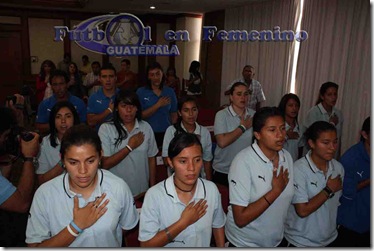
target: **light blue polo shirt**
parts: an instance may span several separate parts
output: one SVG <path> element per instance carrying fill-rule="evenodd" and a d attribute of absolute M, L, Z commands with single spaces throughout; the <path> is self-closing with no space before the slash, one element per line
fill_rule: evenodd
<path fill-rule="evenodd" d="M 0 171 L 0 205 L 2 204 L 11 197 L 11 195 L 15 192 L 17 188 L 5 178 L 2 175 Z"/>
<path fill-rule="evenodd" d="M 169 104 L 160 108 L 151 116 L 145 119 L 151 126 L 154 132 L 165 132 L 168 127 L 172 124 L 170 116 L 170 113 L 177 112 L 177 100 L 176 95 L 173 89 L 167 86 L 163 86 L 162 91 L 160 96 L 157 96 L 152 90 L 147 87 L 143 87 L 139 88 L 136 92 L 139 98 L 142 107 L 142 111 L 146 110 L 156 104 L 161 97 L 170 97 L 171 101 Z"/>
<path fill-rule="evenodd" d="M 338 206 L 340 205 L 339 200 L 342 194 L 342 189 L 334 194 L 335 195 L 320 206 L 315 212 L 304 218 L 299 217 L 296 212 L 295 207 L 291 206 L 289 209 L 285 230 L 285 238 L 292 244 L 298 247 L 322 247 L 327 245 L 334 241 L 337 237 L 338 233 L 336 229 L 337 223 L 337 214 Z M 311 200 L 316 195 L 322 191 L 326 185 L 327 180 L 330 175 L 333 178 L 340 174 L 343 180 L 344 176 L 344 170 L 342 165 L 334 159 L 330 160 L 326 177 L 321 170 L 316 167 L 310 156 L 311 152 L 310 150 L 306 156 L 300 159 L 294 163 L 295 175 L 294 181 L 295 193 L 291 204 L 305 203 Z"/>
<path fill-rule="evenodd" d="M 55 95 L 54 95 L 44 100 L 39 104 L 38 109 L 38 111 L 36 119 L 36 123 L 49 123 L 49 118 L 51 110 L 53 107 L 57 102 Z M 69 93 L 68 96 L 68 101 L 73 104 L 76 109 L 80 119 L 81 124 L 82 123 L 86 122 L 86 118 L 87 112 L 86 106 L 83 101 L 79 98 Z"/>
<path fill-rule="evenodd" d="M 158 150 L 153 131 L 149 124 L 143 120 L 139 122 L 136 118 L 134 129 L 130 132 L 127 131 L 126 127 L 122 126 L 128 134 L 127 138 L 123 140 L 119 146 L 115 147 L 114 143 L 118 137 L 118 133 L 113 123 L 111 122 L 102 124 L 98 133 L 102 143 L 103 152 L 103 156 L 108 157 L 112 156 L 120 150 L 126 147 L 131 136 L 139 132 L 143 132 L 145 137 L 142 144 L 131 152 L 118 164 L 110 169 L 111 172 L 124 180 L 130 188 L 134 197 L 135 196 L 146 191 L 149 187 L 149 165 L 148 158 L 156 156 L 158 152 Z"/>
<path fill-rule="evenodd" d="M 57 137 L 56 141 L 57 145 L 55 148 L 51 146 L 50 139 L 50 134 L 44 137 L 43 136 L 43 140 L 41 144 L 39 157 L 38 158 L 39 165 L 37 169 L 36 170 L 36 174 L 43 174 L 54 168 L 59 161 L 61 160 L 60 153 L 60 146 L 61 148 L 60 142 Z"/>
<path fill-rule="evenodd" d="M 86 229 L 71 243 L 69 247 L 121 247 L 122 243 L 122 229 L 129 230 L 133 228 L 137 225 L 139 218 L 130 189 L 124 181 L 106 170 L 97 170 L 98 179 L 98 183 L 90 198 L 86 201 L 80 194 L 76 194 L 70 190 L 68 173 L 62 174 L 47 182 L 41 185 L 36 192 L 32 203 L 28 220 L 26 232 L 26 243 L 40 243 L 45 240 L 49 239 L 57 234 L 67 226 L 73 219 L 74 196 L 78 196 L 79 202 L 79 207 L 84 207 L 89 202 L 94 201 L 96 197 L 106 193 L 106 199 L 110 200 L 107 206 L 108 210 L 99 220 L 90 227 Z"/>
<path fill-rule="evenodd" d="M 87 110 L 87 114 L 99 114 L 103 112 L 108 108 L 111 101 L 115 101 L 116 94 L 120 91 L 117 87 L 115 93 L 112 97 L 108 97 L 104 94 L 103 89 L 104 88 L 100 87 L 97 92 L 93 93 L 89 98 L 88 101 Z M 105 121 L 105 122 L 109 121 L 113 118 L 113 114 L 111 113 L 106 116 Z M 98 132 L 100 125 L 103 123 L 98 123 L 95 127 Z"/>
<path fill-rule="evenodd" d="M 173 181 L 174 175 L 152 187 L 146 193 L 140 216 L 139 235 L 139 241 L 147 241 L 151 239 L 160 231 L 173 224 L 179 220 L 183 211 L 187 206 L 179 200 Z M 196 222 L 189 226 L 174 238 L 174 242 L 169 243 L 164 247 L 210 247 L 210 243 L 212 235 L 212 228 L 220 228 L 224 226 L 226 218 L 225 214 L 222 208 L 221 200 L 221 196 L 216 186 L 213 182 L 199 178 L 197 182 L 195 194 L 191 200 L 197 202 L 201 199 L 205 199 L 208 205 L 206 214 Z"/>
<path fill-rule="evenodd" d="M 235 141 L 229 145 L 224 148 L 222 148 L 217 144 L 214 155 L 213 166 L 212 164 L 213 169 L 221 173 L 228 174 L 230 165 L 236 154 L 245 148 L 252 144 L 253 129 L 252 127 L 247 130 Z M 240 119 L 238 114 L 236 114 L 231 105 L 216 113 L 214 125 L 214 133 L 215 135 L 232 132 L 240 125 Z M 246 115 L 250 115 L 252 118 L 255 113 L 255 111 L 247 107 L 246 111 Z"/>
<path fill-rule="evenodd" d="M 238 247 L 276 247 L 282 241 L 284 232 L 284 222 L 285 224 L 288 209 L 291 204 L 292 197 L 294 193 L 293 180 L 293 162 L 289 153 L 284 149 L 278 152 L 279 159 L 278 174 L 281 166 L 289 171 L 289 181 L 286 187 L 277 199 L 257 218 L 245 226 L 240 229 L 235 223 L 231 204 L 246 207 L 250 204 L 258 200 L 272 189 L 273 168 L 273 164 L 264 154 L 256 142 L 250 146 L 239 152 L 232 162 L 228 176 L 230 204 L 228 211 L 225 232 L 227 239 L 234 245 Z"/>
<path fill-rule="evenodd" d="M 202 126 L 195 122 L 196 127 L 194 132 L 193 133 L 199 136 L 200 141 L 202 145 L 203 151 L 203 160 L 206 161 L 210 161 L 213 159 L 212 150 L 212 143 L 211 136 L 208 130 L 203 126 Z M 166 131 L 164 138 L 162 150 L 162 157 L 168 157 L 168 151 L 169 145 L 172 139 L 174 138 L 176 130 L 174 126 L 175 125 L 170 125 Z M 185 127 L 184 127 L 183 123 L 181 123 L 181 127 L 186 131 Z"/>
<path fill-rule="evenodd" d="M 298 159 L 299 147 L 303 147 L 305 145 L 305 141 L 303 136 L 304 130 L 303 131 L 304 128 L 300 125 L 298 124 L 294 127 L 293 132 L 297 132 L 299 134 L 299 138 L 297 139 L 287 139 L 284 144 L 283 147 L 285 149 L 290 153 L 293 160 L 294 161 L 296 161 Z M 286 131 L 288 131 L 291 127 L 286 123 L 285 122 L 286 127 Z"/>

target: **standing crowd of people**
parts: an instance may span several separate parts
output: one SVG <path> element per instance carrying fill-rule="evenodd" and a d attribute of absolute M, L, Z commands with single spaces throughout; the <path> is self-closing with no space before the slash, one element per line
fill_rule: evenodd
<path fill-rule="evenodd" d="M 281 97 L 278 107 L 260 107 L 266 99 L 260 82 L 254 79 L 256 69 L 249 65 L 243 66 L 242 77 L 227 85 L 225 94 L 229 97 L 229 105 L 216 113 L 214 123 L 214 139 L 206 128 L 197 122 L 199 109 L 198 98 L 202 95 L 204 81 L 198 60 L 190 64 L 185 96 L 175 69 L 170 66 L 165 73 L 159 62 L 151 62 L 146 69 L 147 80 L 144 86 L 139 85 L 137 77 L 130 69 L 131 61 L 123 59 L 119 73 L 111 64 L 90 63 L 87 56 L 82 56 L 83 66 L 80 70 L 67 53 L 57 67 L 49 59 L 43 62 L 36 82 L 38 105 L 36 124 L 37 133 L 19 133 L 20 139 L 13 137 L 13 129 L 23 125 L 17 120 L 23 103 L 22 96 L 18 95 L 16 102 L 8 101 L 2 111 L 4 121 L 0 128 L 1 163 L 0 188 L 0 210 L 28 213 L 25 242 L 30 247 L 124 247 L 123 236 L 130 230 L 139 227 L 138 239 L 142 247 L 327 247 L 370 246 L 370 116 L 363 123 L 360 142 L 350 148 L 340 157 L 341 138 L 344 119 L 336 104 L 339 86 L 330 81 L 321 85 L 316 105 L 309 110 L 304 121 L 299 121 L 300 98 L 295 94 L 289 93 Z M 17 188 L 9 182 L 10 169 L 16 158 L 22 158 L 23 166 Z M 169 176 L 157 184 L 156 156 L 160 151 Z M 224 209 L 217 183 L 228 190 L 229 207 Z M 18 140 L 21 151 L 17 157 L 10 153 L 8 144 Z M 140 214 L 135 205 L 135 198 L 143 197 Z"/>

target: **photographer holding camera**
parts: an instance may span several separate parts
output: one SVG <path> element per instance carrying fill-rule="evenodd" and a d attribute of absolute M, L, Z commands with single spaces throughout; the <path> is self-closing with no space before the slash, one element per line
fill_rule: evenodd
<path fill-rule="evenodd" d="M 10 107 L 0 107 L 0 113 L 2 116 L 0 126 L 0 159 L 6 159 L 10 154 L 7 147 L 11 142 L 19 140 L 20 142 L 20 150 L 22 154 L 23 162 L 23 166 L 18 186 L 17 188 L 5 178 L 0 171 L 0 209 L 13 212 L 21 212 L 19 213 L 27 212 L 31 204 L 34 188 L 35 163 L 36 157 L 39 151 L 39 134 L 32 132 L 27 133 L 27 135 L 33 137 L 30 141 L 25 141 L 22 136 L 18 139 L 10 138 L 15 134 L 11 132 L 18 126 L 17 120 L 11 103 Z M 1 163 L 1 171 L 4 167 L 5 170 L 11 168 L 12 164 L 11 160 L 8 164 Z"/>

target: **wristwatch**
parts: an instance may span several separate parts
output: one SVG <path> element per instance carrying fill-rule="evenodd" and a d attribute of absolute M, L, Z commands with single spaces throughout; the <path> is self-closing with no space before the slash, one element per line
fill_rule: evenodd
<path fill-rule="evenodd" d="M 39 164 L 38 159 L 37 157 L 23 157 L 23 162 L 30 161 L 31 161 L 34 167 L 37 168 Z"/>
<path fill-rule="evenodd" d="M 327 186 L 323 189 L 324 193 L 325 191 L 329 199 L 333 197 L 334 196 L 334 192 Z"/>

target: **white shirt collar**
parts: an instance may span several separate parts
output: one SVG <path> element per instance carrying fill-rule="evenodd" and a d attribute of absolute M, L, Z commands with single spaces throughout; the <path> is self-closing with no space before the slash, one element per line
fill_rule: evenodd
<path fill-rule="evenodd" d="M 255 141 L 251 146 L 254 151 L 263 162 L 267 163 L 271 163 L 271 160 L 267 157 L 266 156 L 262 151 L 260 147 L 258 146 L 257 141 L 256 139 Z M 284 154 L 283 149 L 279 151 L 278 150 L 279 162 L 278 166 L 279 165 L 280 165 L 286 161 L 285 158 Z"/>
<path fill-rule="evenodd" d="M 69 173 L 67 172 L 66 172 L 63 177 L 63 187 L 65 192 L 69 198 L 73 199 L 75 196 L 82 197 L 82 195 L 74 192 L 70 189 L 69 177 Z M 97 183 L 95 188 L 93 192 L 90 197 L 94 196 L 95 197 L 100 196 L 102 195 L 102 191 L 101 187 L 103 180 L 104 177 L 103 172 L 101 169 L 98 169 L 97 172 Z"/>
<path fill-rule="evenodd" d="M 200 126 L 196 121 L 195 123 L 195 129 L 193 133 L 197 135 L 201 135 L 201 131 Z M 187 130 L 184 126 L 182 121 L 181 124 L 181 126 L 183 130 L 187 132 Z"/>
<path fill-rule="evenodd" d="M 313 173 L 317 173 L 318 172 L 323 173 L 323 171 L 318 168 L 313 161 L 311 157 L 311 150 L 309 150 L 307 154 L 305 156 L 306 159 L 310 169 L 311 169 Z M 327 174 L 328 174 L 334 171 L 335 169 L 334 165 L 333 165 L 332 161 L 329 161 L 328 164 L 328 169 Z"/>

